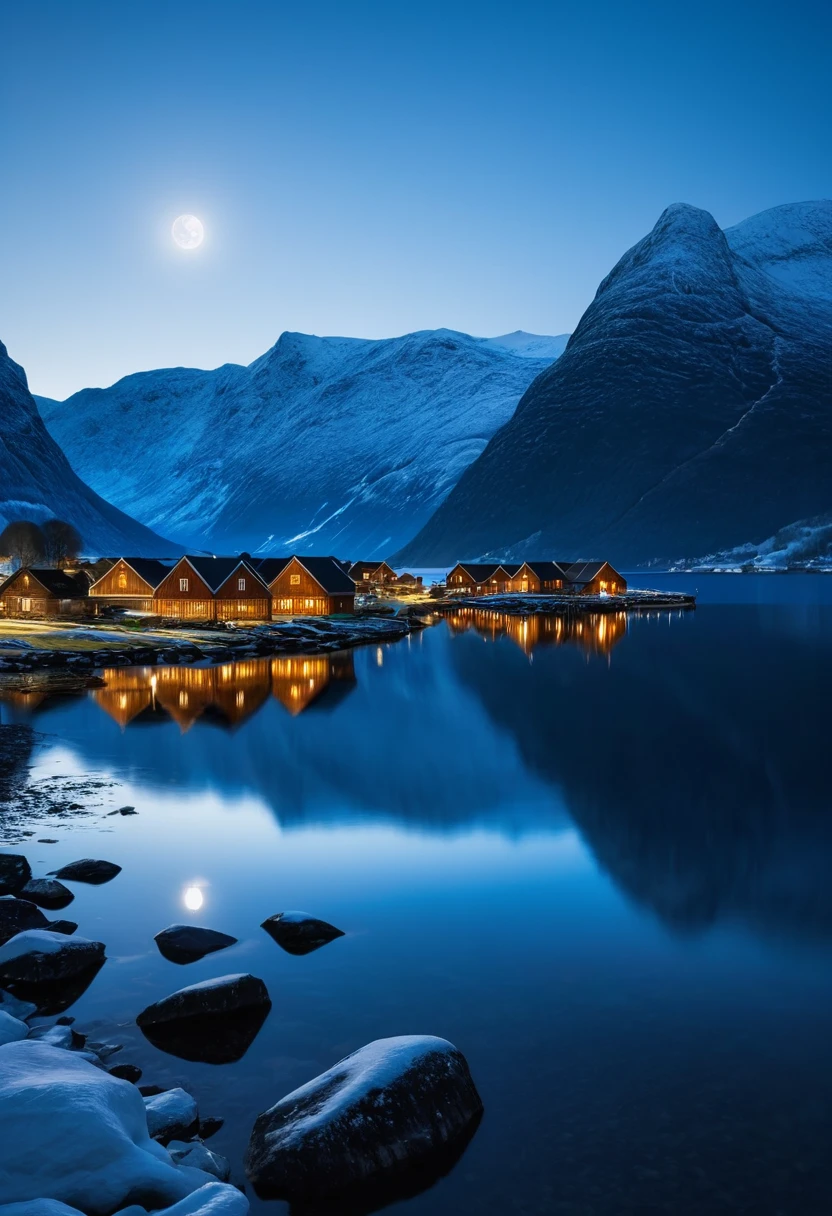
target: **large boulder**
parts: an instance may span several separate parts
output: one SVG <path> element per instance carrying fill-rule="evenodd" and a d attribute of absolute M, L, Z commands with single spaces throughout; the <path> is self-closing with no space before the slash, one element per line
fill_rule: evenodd
<path fill-rule="evenodd" d="M 51 873 L 59 879 L 81 882 L 95 885 L 99 885 L 110 881 L 121 871 L 121 867 L 109 861 L 92 859 L 83 859 L 70 863 Z"/>
<path fill-rule="evenodd" d="M 481 1117 L 482 1104 L 463 1056 L 450 1042 L 431 1036 L 405 1036 L 374 1041 L 284 1098 L 256 1119 L 245 1158 L 246 1173 L 260 1196 L 305 1201 L 333 1196 L 405 1173 L 418 1166 L 430 1171 L 434 1157 L 442 1156 L 458 1142 L 466 1143 Z"/>
<path fill-rule="evenodd" d="M 201 982 L 182 989 L 146 1008 L 137 1018 L 137 1023 L 150 1042 L 161 1050 L 184 1059 L 212 1063 L 228 1063 L 240 1059 L 253 1041 L 269 1012 L 271 1004 L 264 982 L 251 975 L 235 974 Z"/>
<path fill-rule="evenodd" d="M 204 1185 L 205 1173 L 174 1165 L 165 1149 L 149 1137 L 144 1104 L 135 1087 L 112 1077 L 75 1054 L 34 1041 L 23 1041 L 0 1047 L 0 1194 L 7 1203 L 27 1204 L 50 1198 L 77 1208 L 89 1216 L 107 1216 L 130 1203 L 153 1209 L 177 1202 Z"/>
<path fill-rule="evenodd" d="M 0 854 L 0 895 L 13 894 L 20 890 L 31 877 L 31 869 L 27 860 L 24 856 L 15 854 Z"/>
<path fill-rule="evenodd" d="M 8 895 L 0 897 L 0 946 L 21 931 L 37 928 L 44 928 L 48 926 L 48 920 L 35 903 L 27 899 Z"/>
<path fill-rule="evenodd" d="M 32 878 L 20 890 L 20 897 L 30 901 L 41 907 L 52 909 L 61 909 L 74 900 L 74 894 L 59 881 L 51 878 Z"/>
<path fill-rule="evenodd" d="M 69 979 L 89 970 L 104 960 L 105 944 L 78 937 L 70 937 L 43 929 L 33 929 L 21 932 L 0 947 L 0 980 L 18 980 L 33 984 L 54 982 Z"/>
<path fill-rule="evenodd" d="M 304 955 L 318 949 L 334 939 L 344 935 L 343 931 L 328 923 L 303 912 L 291 911 L 274 914 L 260 925 L 288 953 L 296 955 Z"/>
<path fill-rule="evenodd" d="M 173 925 L 155 935 L 155 940 L 161 954 L 170 961 L 180 964 L 186 964 L 200 959 L 206 955 L 226 948 L 236 943 L 238 939 L 218 931 L 197 926 Z"/>

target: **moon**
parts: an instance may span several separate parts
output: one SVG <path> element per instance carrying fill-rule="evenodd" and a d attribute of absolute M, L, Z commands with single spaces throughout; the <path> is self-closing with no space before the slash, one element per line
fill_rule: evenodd
<path fill-rule="evenodd" d="M 183 903 L 188 910 L 195 911 L 199 910 L 202 906 L 204 902 L 203 892 L 199 887 L 191 886 L 184 891 L 183 898 Z"/>
<path fill-rule="evenodd" d="M 178 217 L 173 223 L 171 231 L 174 241 L 180 248 L 189 250 L 197 248 L 204 240 L 204 228 L 202 222 L 195 216 L 186 214 Z"/>

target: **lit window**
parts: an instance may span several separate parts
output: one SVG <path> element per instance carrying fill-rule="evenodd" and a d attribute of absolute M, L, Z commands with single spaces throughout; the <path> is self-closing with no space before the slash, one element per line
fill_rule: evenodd
<path fill-rule="evenodd" d="M 245 591 L 246 587 L 246 582 L 245 578 L 238 578 L 238 591 Z"/>
<path fill-rule="evenodd" d="M 292 574 L 290 577 L 290 585 L 299 585 L 301 580 L 299 574 Z"/>
<path fill-rule="evenodd" d="M 127 588 L 127 577 L 125 573 L 121 573 L 118 578 L 118 585 L 119 589 L 123 590 Z"/>
<path fill-rule="evenodd" d="M 29 598 L 21 598 L 21 610 L 24 612 L 30 612 L 32 609 L 32 600 Z"/>
<path fill-rule="evenodd" d="M 189 578 L 180 578 L 179 583 L 179 587 L 180 591 L 185 592 L 189 590 Z"/>

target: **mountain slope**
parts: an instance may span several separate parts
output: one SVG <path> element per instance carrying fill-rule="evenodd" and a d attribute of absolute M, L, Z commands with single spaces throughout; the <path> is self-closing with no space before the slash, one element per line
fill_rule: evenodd
<path fill-rule="evenodd" d="M 28 387 L 24 370 L 9 357 L 5 346 L 0 341 L 0 529 L 14 519 L 26 518 L 41 522 L 55 515 L 75 525 L 82 537 L 85 552 L 96 554 L 127 553 L 138 556 L 164 555 L 181 551 L 102 499 L 80 480 L 45 427 Z"/>
<path fill-rule="evenodd" d="M 174 537 L 218 551 L 280 552 L 300 545 L 307 553 L 386 554 L 412 537 L 511 413 L 531 381 L 548 367 L 565 340 L 518 333 L 491 340 L 440 329 L 382 341 L 283 334 L 273 348 L 249 366 L 226 365 L 215 370 L 170 369 L 134 374 L 107 389 L 85 389 L 62 403 L 39 401 L 45 422 L 83 477 L 136 517 Z"/>
<path fill-rule="evenodd" d="M 830 512 L 832 493 L 832 202 L 777 207 L 723 232 L 707 212 L 679 203 L 665 210 L 652 232 L 627 253 L 605 279 L 559 360 L 530 386 L 510 421 L 492 440 L 419 535 L 397 556 L 404 564 L 429 565 L 488 554 L 572 558 L 603 555 L 622 565 L 670 561 L 746 544 L 758 544 L 786 526 Z"/>

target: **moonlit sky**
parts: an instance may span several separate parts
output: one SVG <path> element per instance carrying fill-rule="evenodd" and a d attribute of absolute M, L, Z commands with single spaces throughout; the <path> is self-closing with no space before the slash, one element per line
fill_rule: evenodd
<path fill-rule="evenodd" d="M 651 227 L 666 204 L 681 200 L 706 207 L 724 227 L 773 204 L 832 195 L 832 6 L 827 3 L 638 2 L 556 3 L 361 3 L 160 3 L 30 0 L 2 5 L 0 260 L 0 335 L 38 393 L 57 397 L 149 367 L 251 362 L 285 330 L 378 337 L 441 325 L 490 336 L 520 328 L 550 335 L 571 330 L 616 259 Z M 207 235 L 198 251 L 178 250 L 170 226 L 184 212 L 201 218 Z"/>

